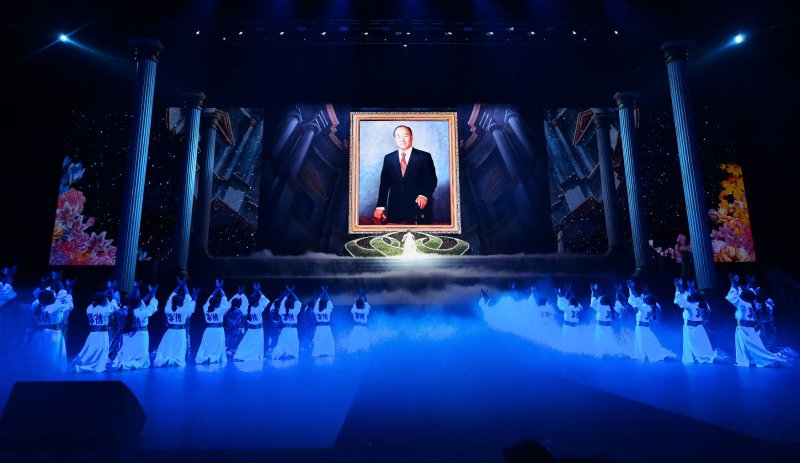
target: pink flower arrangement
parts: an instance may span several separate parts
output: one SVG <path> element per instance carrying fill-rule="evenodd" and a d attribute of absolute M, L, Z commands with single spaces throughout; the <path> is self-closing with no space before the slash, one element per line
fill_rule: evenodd
<path fill-rule="evenodd" d="M 50 265 L 115 265 L 116 247 L 111 244 L 113 239 L 107 239 L 105 231 L 98 234 L 93 232 L 87 234 L 87 230 L 95 224 L 95 217 L 85 218 L 82 214 L 85 205 L 86 199 L 82 192 L 72 187 L 59 195 L 53 234 L 51 244 Z"/>

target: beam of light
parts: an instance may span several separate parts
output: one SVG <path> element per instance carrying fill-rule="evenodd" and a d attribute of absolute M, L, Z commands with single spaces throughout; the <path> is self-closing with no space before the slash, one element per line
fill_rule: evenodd
<path fill-rule="evenodd" d="M 69 37 L 65 34 L 60 34 L 58 38 L 61 42 L 65 43 L 69 42 Z"/>

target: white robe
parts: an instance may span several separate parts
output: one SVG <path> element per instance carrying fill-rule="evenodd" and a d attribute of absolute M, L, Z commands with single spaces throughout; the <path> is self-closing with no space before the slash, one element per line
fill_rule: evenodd
<path fill-rule="evenodd" d="M 247 329 L 240 342 L 237 348 L 233 358 L 238 361 L 261 360 L 265 359 L 265 351 L 263 321 L 263 313 L 270 302 L 262 293 L 259 299 L 258 304 L 248 310 L 249 304 L 247 300 L 244 296 L 240 296 L 243 300 L 239 309 L 245 317 L 245 325 Z"/>
<path fill-rule="evenodd" d="M 712 363 L 716 357 L 716 353 L 711 345 L 708 335 L 702 323 L 706 317 L 706 313 L 710 309 L 701 309 L 698 303 L 689 302 L 687 299 L 689 293 L 676 290 L 674 302 L 677 306 L 683 309 L 682 317 L 684 321 L 683 328 L 682 363 L 687 364 L 696 362 L 701 363 Z"/>
<path fill-rule="evenodd" d="M 159 344 L 154 361 L 154 366 L 159 367 L 167 365 L 181 366 L 182 367 L 186 365 L 187 339 L 185 325 L 189 323 L 189 319 L 194 312 L 196 307 L 196 302 L 192 300 L 190 295 L 187 293 L 180 308 L 173 310 L 172 298 L 177 295 L 173 292 L 170 296 L 165 307 L 165 314 L 167 318 L 167 322 L 172 325 L 184 325 L 183 329 L 168 328 Z"/>
<path fill-rule="evenodd" d="M 661 361 L 670 358 L 677 358 L 676 354 L 662 346 L 649 326 L 642 325 L 642 323 L 650 324 L 654 318 L 653 307 L 645 303 L 641 297 L 635 297 L 631 294 L 628 301 L 630 305 L 637 309 L 636 320 L 637 324 L 635 329 L 634 338 L 634 359 L 651 361 Z"/>
<path fill-rule="evenodd" d="M 211 298 L 210 296 L 203 307 L 204 316 L 207 324 L 213 323 L 219 325 L 214 327 L 207 327 L 203 334 L 202 339 L 195 358 L 195 362 L 199 364 L 205 362 L 227 364 L 227 355 L 225 343 L 225 335 L 223 326 L 224 316 L 230 307 L 230 301 L 225 297 L 221 297 L 220 307 L 215 308 L 213 312 L 209 312 L 209 302 Z"/>
<path fill-rule="evenodd" d="M 65 339 L 62 329 L 51 329 L 55 325 L 60 325 L 65 321 L 73 307 L 73 296 L 62 290 L 57 293 L 55 303 L 41 307 L 41 311 L 36 320 L 38 328 L 31 341 L 30 350 L 32 355 L 31 362 L 38 369 L 49 372 L 59 371 L 63 373 L 67 371 L 67 360 Z M 35 313 L 39 306 L 39 301 L 35 300 L 30 307 Z"/>
<path fill-rule="evenodd" d="M 583 336 L 584 330 L 578 325 L 580 314 L 583 311 L 581 305 L 574 306 L 569 303 L 569 300 L 561 296 L 557 296 L 557 308 L 563 312 L 564 322 L 562 326 L 562 333 L 560 349 L 564 352 L 573 353 L 590 353 L 594 350 L 592 346 L 588 345 L 587 341 Z"/>
<path fill-rule="evenodd" d="M 755 326 L 747 326 L 757 324 L 756 311 L 752 303 L 748 303 L 740 298 L 741 288 L 731 288 L 725 298 L 736 307 L 735 317 L 737 321 L 735 332 L 736 366 L 747 367 L 754 363 L 757 367 L 771 366 L 785 364 L 786 360 L 771 352 L 764 346 L 759 333 Z"/>
<path fill-rule="evenodd" d="M 365 351 L 369 349 L 370 343 L 369 332 L 367 328 L 368 317 L 371 310 L 371 305 L 365 301 L 363 309 L 358 309 L 355 304 L 352 306 L 351 311 L 355 324 L 350 335 L 348 344 L 349 346 L 349 350 L 353 352 Z"/>
<path fill-rule="evenodd" d="M 283 358 L 299 358 L 299 339 L 297 329 L 297 317 L 301 309 L 302 305 L 299 301 L 295 301 L 292 308 L 287 312 L 284 306 L 285 297 L 280 303 L 276 309 L 281 317 L 283 322 L 283 327 L 279 335 L 277 343 L 272 352 L 272 359 L 277 360 Z"/>
<path fill-rule="evenodd" d="M 614 333 L 611 323 L 614 309 L 610 306 L 601 304 L 599 298 L 592 296 L 590 306 L 596 313 L 595 319 L 596 323 L 594 329 L 594 340 L 595 356 L 601 356 L 605 355 L 618 356 L 623 355 L 623 350 Z"/>
<path fill-rule="evenodd" d="M 76 372 L 104 372 L 109 359 L 109 337 L 107 329 L 108 327 L 109 315 L 119 309 L 117 301 L 112 299 L 104 306 L 97 306 L 93 304 L 87 308 L 87 315 L 90 327 L 99 329 L 106 328 L 103 330 L 92 330 L 89 334 L 82 349 L 73 361 Z"/>
<path fill-rule="evenodd" d="M 138 308 L 134 309 L 135 327 L 144 329 L 128 333 L 122 334 L 122 345 L 120 349 L 112 363 L 112 368 L 125 370 L 149 368 L 150 364 L 149 341 L 149 331 L 147 331 L 149 317 L 155 313 L 158 309 L 158 301 L 154 296 L 146 306 L 143 301 Z"/>
<path fill-rule="evenodd" d="M 317 324 L 314 333 L 312 343 L 313 341 L 312 357 L 330 356 L 331 357 L 335 356 L 335 343 L 330 324 L 330 319 L 333 308 L 332 302 L 328 300 L 326 306 L 320 311 L 320 301 L 318 298 L 313 311 Z"/>
<path fill-rule="evenodd" d="M 16 293 L 15 293 L 11 284 L 7 283 L 2 283 L 4 284 L 0 284 L 0 307 L 3 307 L 7 302 L 16 297 Z"/>

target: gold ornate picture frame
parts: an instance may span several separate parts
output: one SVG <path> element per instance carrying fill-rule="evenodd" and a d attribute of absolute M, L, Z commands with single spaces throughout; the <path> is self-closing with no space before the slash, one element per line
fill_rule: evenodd
<path fill-rule="evenodd" d="M 354 234 L 381 233 L 406 230 L 445 234 L 461 234 L 458 155 L 457 114 L 453 112 L 352 112 L 350 131 L 350 174 L 348 232 Z M 412 159 L 416 150 L 429 153 L 435 167 L 437 181 L 432 200 L 430 223 L 384 221 L 374 218 L 374 212 L 377 206 L 384 160 L 399 154 L 394 139 L 394 132 L 400 126 L 405 126 L 412 130 L 413 142 Z M 387 216 L 392 217 L 391 211 L 387 210 Z"/>

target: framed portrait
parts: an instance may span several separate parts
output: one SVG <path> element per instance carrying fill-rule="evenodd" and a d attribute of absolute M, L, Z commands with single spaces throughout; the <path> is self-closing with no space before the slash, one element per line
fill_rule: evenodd
<path fill-rule="evenodd" d="M 461 233 L 460 214 L 457 121 L 455 112 L 351 112 L 351 127 L 349 233 L 385 233 L 391 231 L 411 230 L 438 233 Z"/>

